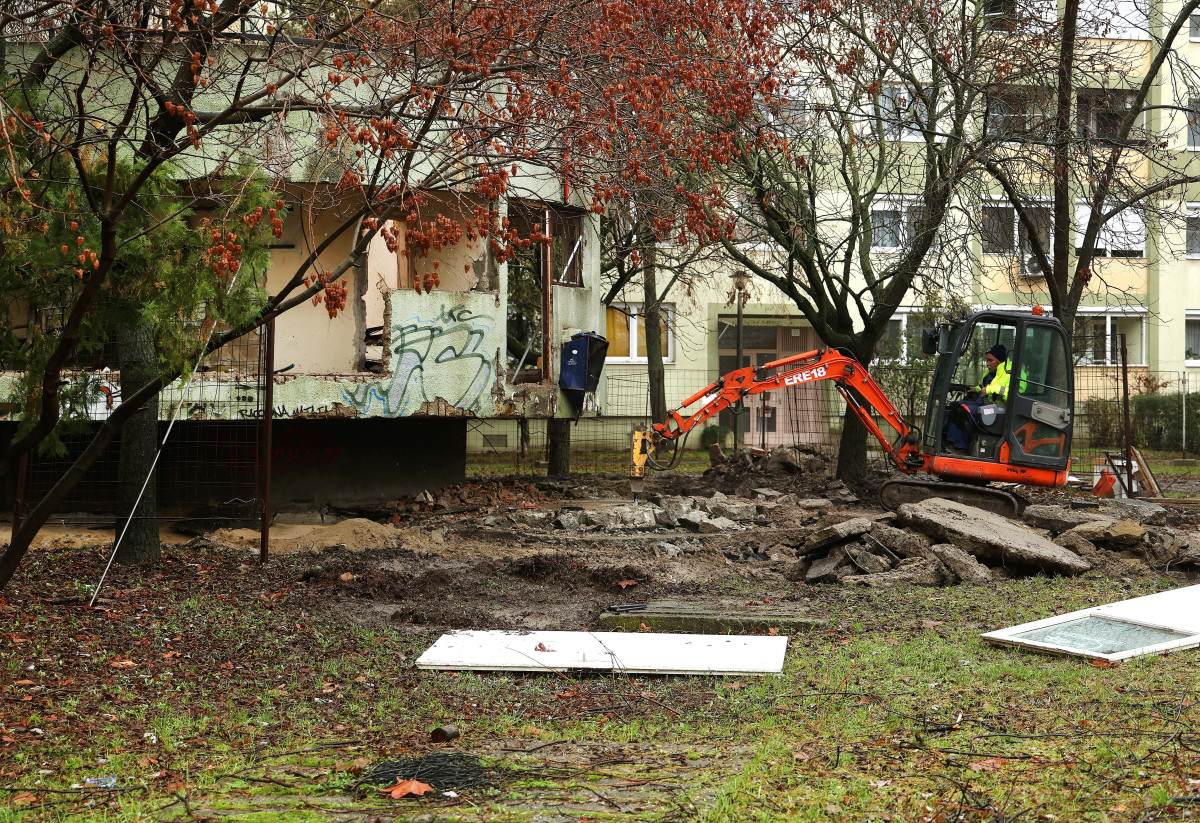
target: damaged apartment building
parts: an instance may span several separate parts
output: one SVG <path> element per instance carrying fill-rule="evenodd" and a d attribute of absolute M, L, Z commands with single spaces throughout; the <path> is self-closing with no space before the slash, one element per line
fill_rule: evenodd
<path fill-rule="evenodd" d="M 321 308 L 298 307 L 280 317 L 275 328 L 273 398 L 276 504 L 381 500 L 461 481 L 465 473 L 467 433 L 471 421 L 495 418 L 539 420 L 575 416 L 580 409 L 559 387 L 560 350 L 574 335 L 599 329 L 597 217 L 559 204 L 513 198 L 499 205 L 522 238 L 539 231 L 552 239 L 547 243 L 535 242 L 508 261 L 498 264 L 486 239 L 467 240 L 424 257 L 390 252 L 383 238 L 375 237 L 350 280 L 346 310 L 333 319 Z M 271 261 L 283 273 L 294 271 L 303 247 L 303 209 L 294 210 Z M 461 201 L 435 207 L 450 219 L 460 219 Z M 431 291 L 415 288 L 426 273 L 438 270 L 437 284 Z M 318 458 L 304 466 L 304 454 L 314 450 Z M 290 457 L 297 448 L 302 454 L 299 463 Z"/>
<path fill-rule="evenodd" d="M 466 470 L 468 427 L 480 420 L 572 418 L 597 406 L 594 395 L 569 395 L 559 387 L 560 350 L 576 334 L 600 330 L 598 217 L 585 210 L 529 198 L 512 198 L 491 205 L 501 211 L 520 237 L 549 235 L 549 242 L 534 242 L 507 261 L 499 262 L 486 239 L 465 240 L 423 257 L 390 250 L 378 235 L 346 277 L 346 308 L 333 316 L 322 306 L 303 304 L 283 313 L 273 324 L 213 354 L 186 384 L 177 381 L 159 394 L 160 434 L 175 415 L 180 418 L 164 448 L 156 482 L 161 505 L 186 512 L 255 498 L 260 489 L 264 437 L 270 437 L 272 509 L 281 510 L 377 503 L 462 481 Z M 266 285 L 274 293 L 341 221 L 336 201 L 292 180 L 283 195 L 291 201 L 281 236 L 272 245 Z M 113 502 L 119 445 L 78 486 L 65 511 L 109 509 Z M 81 367 L 101 377 L 100 391 L 87 413 L 93 420 L 103 420 L 120 400 L 120 379 L 99 354 Z M 63 460 L 35 458 L 25 496 L 36 501 L 66 466 Z M 423 208 L 422 219 L 458 219 L 474 205 L 465 197 L 434 202 Z M 336 237 L 323 253 L 334 261 L 349 253 L 352 236 Z M 415 287 L 434 269 L 439 273 L 433 289 Z M 9 408 L 6 426 L 16 429 L 16 408 Z M 404 224 L 389 225 L 403 239 Z"/>

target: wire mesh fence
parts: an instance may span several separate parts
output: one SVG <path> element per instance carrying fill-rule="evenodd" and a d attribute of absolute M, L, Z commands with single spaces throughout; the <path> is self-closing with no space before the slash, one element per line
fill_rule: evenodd
<path fill-rule="evenodd" d="M 1119 335 L 1078 335 L 1073 342 L 1075 357 L 1074 435 L 1072 450 L 1072 474 L 1083 487 L 1094 484 L 1103 469 L 1126 471 L 1124 454 L 1129 444 L 1139 450 L 1128 470 L 1138 469 L 1139 457 L 1151 471 L 1163 496 L 1200 496 L 1200 467 L 1194 457 L 1200 450 L 1200 386 L 1191 392 L 1186 372 L 1152 370 L 1137 363 L 1127 363 Z M 701 469 L 708 466 L 707 446 L 719 442 L 726 451 L 737 444 L 765 449 L 788 445 L 817 449 L 836 459 L 846 404 L 831 382 L 819 382 L 747 397 L 740 412 L 724 411 L 704 423 L 689 437 L 681 468 Z M 628 470 L 630 435 L 635 427 L 647 425 L 651 419 L 649 381 L 644 370 L 628 368 L 606 372 L 601 414 L 575 423 L 571 436 L 571 471 L 581 473 L 623 473 Z M 479 421 L 469 435 L 468 473 L 540 473 L 546 470 L 546 421 Z M 923 429 L 934 366 L 933 359 L 907 362 L 878 362 L 871 367 L 871 374 L 908 423 Z M 673 408 L 713 383 L 719 376 L 715 370 L 669 370 L 664 374 L 667 408 Z M 888 468 L 882 451 L 869 444 L 877 468 Z M 1134 477 L 1135 493 L 1153 493 Z"/>
<path fill-rule="evenodd" d="M 252 333 L 222 348 L 205 359 L 190 381 L 169 386 L 157 397 L 159 422 L 154 446 L 160 450 L 151 487 L 158 511 L 138 509 L 135 518 L 201 518 L 212 525 L 257 522 L 261 511 L 259 483 L 262 424 L 264 414 L 266 334 Z M 39 503 L 81 454 L 103 422 L 121 402 L 122 384 L 120 372 L 107 369 L 99 371 L 80 371 L 75 378 L 92 383 L 85 417 L 55 452 L 31 455 L 25 471 L 23 489 L 17 490 L 21 509 L 28 511 Z M 119 434 L 58 506 L 52 521 L 111 526 L 127 518 L 146 474 L 121 469 L 122 442 Z M 179 416 L 168 439 L 164 441 L 171 416 Z"/>

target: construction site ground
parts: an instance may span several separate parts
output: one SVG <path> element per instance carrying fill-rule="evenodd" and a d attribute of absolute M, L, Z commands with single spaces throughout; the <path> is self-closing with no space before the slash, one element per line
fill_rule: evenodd
<path fill-rule="evenodd" d="M 872 502 L 871 489 L 845 490 L 803 454 L 781 467 L 757 458 L 713 472 L 651 475 L 643 502 L 633 506 L 626 477 L 505 478 L 437 491 L 374 508 L 280 515 L 272 529 L 270 561 L 259 566 L 257 529 L 229 527 L 194 536 L 164 531 L 164 559 L 153 569 L 114 566 L 95 609 L 86 603 L 111 547 L 111 531 L 49 526 L 0 602 L 0 821 L 72 819 L 403 820 L 1161 820 L 1189 818 L 1200 794 L 1200 708 L 1196 705 L 1200 654 L 1190 651 L 1110 666 L 989 646 L 978 638 L 985 630 L 1194 583 L 1195 508 L 1168 506 L 1129 543 L 1130 527 L 1093 522 L 1088 542 L 1023 522 L 1014 526 L 1089 559 L 1085 571 L 1066 574 L 983 556 L 982 572 L 939 551 L 954 541 L 925 537 Z M 608 606 L 661 600 L 706 604 L 714 611 L 777 604 L 825 622 L 792 635 L 782 677 L 670 677 L 610 675 L 422 672 L 412 663 L 443 631 L 462 628 L 595 630 Z M 385 792 L 417 762 L 433 789 L 419 797 Z M 1041 494 L 1034 501 L 1056 517 L 1073 517 L 1069 493 Z M 459 736 L 435 742 L 430 731 L 450 724 Z M 868 530 L 836 537 L 857 519 Z M 818 561 L 831 569 L 809 583 Z"/>

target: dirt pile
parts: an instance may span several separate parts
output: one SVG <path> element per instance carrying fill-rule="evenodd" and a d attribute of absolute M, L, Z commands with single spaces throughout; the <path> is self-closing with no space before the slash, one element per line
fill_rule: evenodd
<path fill-rule="evenodd" d="M 272 554 L 288 554 L 307 551 L 318 552 L 338 547 L 356 551 L 385 548 L 398 545 L 400 532 L 392 526 L 361 518 L 352 518 L 330 525 L 275 525 L 271 528 L 269 549 Z M 258 551 L 261 533 L 256 529 L 222 529 L 212 534 L 210 539 L 221 544 L 249 551 Z"/>
<path fill-rule="evenodd" d="M 729 456 L 719 455 L 714 458 L 716 464 L 704 474 L 721 492 L 751 498 L 754 488 L 769 487 L 798 492 L 820 488 L 831 478 L 833 465 L 828 457 L 815 449 L 793 446 L 782 446 L 768 451 L 751 447 L 743 448 Z"/>

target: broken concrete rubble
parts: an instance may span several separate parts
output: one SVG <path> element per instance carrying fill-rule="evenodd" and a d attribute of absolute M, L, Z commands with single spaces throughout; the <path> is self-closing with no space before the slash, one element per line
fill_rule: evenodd
<path fill-rule="evenodd" d="M 940 586 L 946 582 L 946 571 L 939 561 L 922 558 L 910 558 L 901 561 L 897 568 L 879 574 L 846 576 L 840 581 L 844 584 L 862 586 L 870 588 L 885 588 L 899 585 Z"/>
<path fill-rule="evenodd" d="M 1114 520 L 1109 517 L 1102 520 L 1084 523 L 1073 527 L 1070 531 L 1094 544 L 1110 548 L 1132 548 L 1141 543 L 1146 534 L 1145 528 L 1129 520 Z"/>
<path fill-rule="evenodd" d="M 805 575 L 804 581 L 810 585 L 815 585 L 839 582 L 838 571 L 849 565 L 849 556 L 845 547 L 837 546 L 825 557 L 812 562 Z"/>
<path fill-rule="evenodd" d="M 991 582 L 992 575 L 988 568 L 966 552 L 954 545 L 945 543 L 931 545 L 929 550 L 942 564 L 962 582 L 967 583 L 984 583 Z"/>
<path fill-rule="evenodd" d="M 1023 515 L 1023 520 L 1033 528 L 1045 529 L 1055 533 L 1062 533 L 1088 522 L 1110 520 L 1112 519 L 1095 510 L 1079 510 L 1050 505 L 1033 505 L 1027 507 Z"/>
<path fill-rule="evenodd" d="M 1070 575 L 1084 573 L 1092 565 L 1078 555 L 997 514 L 948 500 L 934 498 L 917 503 L 901 505 L 898 513 L 904 522 L 938 540 L 954 544 L 978 558 L 991 559 L 1021 567 L 1030 567 Z"/>

